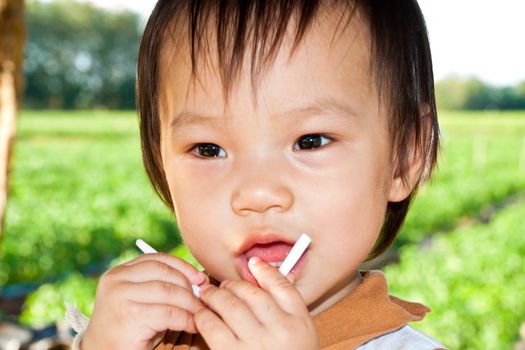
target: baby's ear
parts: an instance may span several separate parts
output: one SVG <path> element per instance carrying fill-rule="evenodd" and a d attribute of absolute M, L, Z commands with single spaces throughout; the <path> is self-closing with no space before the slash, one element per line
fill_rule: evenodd
<path fill-rule="evenodd" d="M 398 202 L 402 201 L 408 197 L 423 179 L 427 178 L 428 166 L 428 156 L 425 151 L 425 144 L 430 143 L 433 136 L 431 111 L 429 106 L 426 103 L 421 109 L 420 122 L 421 120 L 421 131 L 419 137 L 414 130 L 408 138 L 407 143 L 405 148 L 395 145 L 396 156 L 394 158 L 393 176 L 391 182 L 388 200 L 391 202 Z"/>

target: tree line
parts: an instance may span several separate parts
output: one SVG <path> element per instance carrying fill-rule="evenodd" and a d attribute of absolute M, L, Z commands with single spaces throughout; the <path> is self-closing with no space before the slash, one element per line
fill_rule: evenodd
<path fill-rule="evenodd" d="M 69 0 L 56 0 L 52 2 L 41 2 L 37 0 L 28 3 L 27 16 L 28 39 L 24 64 L 25 88 L 23 103 L 24 108 L 53 109 L 102 108 L 117 109 L 133 109 L 135 105 L 134 91 L 136 58 L 141 32 L 142 19 L 138 14 L 128 11 L 108 11 L 84 2 L 80 3 Z M 449 76 L 436 84 L 436 96 L 439 109 L 525 109 L 525 81 L 513 87 L 498 87 L 492 86 L 476 78 L 463 78 L 455 76 Z"/>
<path fill-rule="evenodd" d="M 31 1 L 27 5 L 26 23 L 28 31 L 28 40 L 26 45 L 24 65 L 25 87 L 23 106 L 27 108 L 73 109 L 78 108 L 108 108 L 131 109 L 135 107 L 134 92 L 136 59 L 141 29 L 141 19 L 138 14 L 128 11 L 110 11 L 96 7 L 88 3 L 62 0 L 50 2 Z"/>
<path fill-rule="evenodd" d="M 466 78 L 457 76 L 449 76 L 435 84 L 437 104 L 440 109 L 457 110 L 478 110 L 491 109 L 510 110 L 525 109 L 525 80 L 514 86 L 505 86 L 501 87 L 490 85 L 475 77 Z"/>

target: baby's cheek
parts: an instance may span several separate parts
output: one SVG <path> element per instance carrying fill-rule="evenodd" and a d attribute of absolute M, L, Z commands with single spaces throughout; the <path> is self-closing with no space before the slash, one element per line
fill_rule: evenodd
<path fill-rule="evenodd" d="M 186 245 L 192 254 L 205 269 L 209 273 L 211 273 L 214 277 L 219 278 L 218 274 L 226 274 L 228 278 L 232 278 L 227 265 L 229 258 L 226 254 L 227 250 L 223 248 L 223 242 L 221 239 L 222 232 L 217 228 L 222 226 L 217 226 L 207 219 L 193 213 L 195 220 L 190 220 L 188 216 L 183 220 L 179 224 L 181 235 Z"/>

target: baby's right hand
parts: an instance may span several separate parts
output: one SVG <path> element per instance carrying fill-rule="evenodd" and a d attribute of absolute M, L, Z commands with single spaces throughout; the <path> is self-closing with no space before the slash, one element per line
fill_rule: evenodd
<path fill-rule="evenodd" d="M 193 295 L 191 284 L 201 285 L 209 283 L 207 276 L 186 262 L 174 256 L 161 253 L 155 254 L 144 254 L 129 262 L 115 267 L 109 270 L 101 277 L 97 290 L 93 314 L 81 344 L 81 350 L 102 349 L 120 349 L 135 350 L 152 349 L 162 338 L 165 330 L 184 331 L 192 333 L 196 332 L 193 316 L 203 305 L 200 300 Z"/>

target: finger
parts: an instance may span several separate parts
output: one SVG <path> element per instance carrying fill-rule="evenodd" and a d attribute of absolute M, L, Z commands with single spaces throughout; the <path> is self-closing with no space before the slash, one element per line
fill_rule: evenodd
<path fill-rule="evenodd" d="M 250 271 L 257 281 L 260 287 L 267 291 L 277 303 L 282 310 L 291 314 L 300 315 L 305 315 L 309 313 L 302 297 L 298 291 L 288 280 L 285 276 L 284 276 L 274 267 L 257 257 L 252 257 L 248 264 Z"/>
<path fill-rule="evenodd" d="M 221 318 L 208 308 L 203 308 L 194 315 L 194 321 L 196 329 L 201 335 L 210 349 L 228 349 L 237 348 L 236 345 L 238 341 L 237 337 Z"/>
<path fill-rule="evenodd" d="M 193 316 L 189 311 L 170 305 L 160 304 L 152 304 L 132 303 L 128 308 L 129 317 L 141 319 L 145 325 L 156 332 L 163 332 L 167 330 L 180 331 L 185 331 L 191 333 L 196 333 L 196 329 Z"/>
<path fill-rule="evenodd" d="M 119 284 L 115 288 L 120 289 L 120 295 L 129 300 L 143 304 L 164 304 L 183 309 L 193 314 L 197 312 L 203 305 L 201 301 L 193 295 L 193 293 L 188 289 L 175 284 L 163 281 L 147 281 L 149 282 L 132 283 L 128 282 Z"/>
<path fill-rule="evenodd" d="M 282 320 L 282 316 L 285 316 L 284 312 L 268 292 L 263 289 L 258 287 L 251 283 L 235 280 L 237 281 L 226 281 L 221 284 L 221 288 L 225 288 L 245 303 L 255 316 L 262 324 L 266 324 Z"/>
<path fill-rule="evenodd" d="M 186 276 L 182 272 L 163 262 L 155 260 L 146 260 L 136 264 L 119 266 L 107 274 L 112 274 L 115 280 L 129 282 L 144 282 L 158 280 L 176 284 L 188 289 L 191 289 L 191 283 Z"/>
<path fill-rule="evenodd" d="M 175 256 L 169 254 L 163 253 L 150 253 L 141 255 L 127 263 L 123 264 L 123 266 L 131 266 L 148 261 L 156 261 L 168 265 L 173 268 L 183 273 L 189 281 L 193 284 L 199 285 L 205 283 L 209 283 L 209 280 L 206 274 L 198 270 L 193 266 L 187 262 Z"/>
<path fill-rule="evenodd" d="M 261 328 L 261 324 L 250 309 L 246 303 L 245 303 L 234 294 L 228 290 L 211 285 L 202 288 L 200 298 L 210 309 L 216 313 L 239 339 L 253 336 L 254 331 Z"/>

